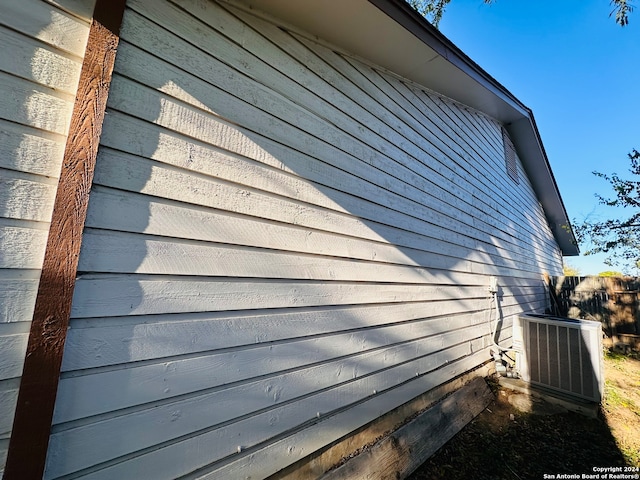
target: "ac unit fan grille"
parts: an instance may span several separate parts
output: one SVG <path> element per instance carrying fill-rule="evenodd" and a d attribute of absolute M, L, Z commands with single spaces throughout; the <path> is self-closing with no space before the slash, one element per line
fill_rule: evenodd
<path fill-rule="evenodd" d="M 576 328 L 567 328 L 534 322 L 529 322 L 529 332 L 530 369 L 531 381 L 590 398 L 593 396 L 594 386 L 597 382 L 586 343 Z"/>
<path fill-rule="evenodd" d="M 522 315 L 518 320 L 518 326 L 514 331 L 514 341 L 521 345 L 522 350 L 519 354 L 523 364 L 521 370 L 526 381 L 556 390 L 580 398 L 599 402 L 602 397 L 603 378 L 602 369 L 601 325 L 597 322 L 572 320 L 553 317 Z"/>

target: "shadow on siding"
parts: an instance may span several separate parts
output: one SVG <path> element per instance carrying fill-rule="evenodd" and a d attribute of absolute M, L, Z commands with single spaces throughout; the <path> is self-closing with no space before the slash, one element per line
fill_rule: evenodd
<path fill-rule="evenodd" d="M 313 92 L 334 87 L 315 76 L 299 106 L 289 92 L 301 87 L 290 79 L 272 96 L 247 64 L 235 57 L 238 43 L 224 42 L 217 50 L 181 42 L 159 26 L 165 13 L 187 23 L 175 22 L 176 31 L 196 44 L 222 40 L 202 22 L 213 10 L 234 28 L 246 29 L 246 47 L 274 51 L 284 60 L 277 66 L 292 75 L 305 66 L 267 42 L 251 45 L 256 32 L 214 4 L 198 14 L 158 3 L 157 15 L 136 1 L 127 12 L 90 203 L 78 280 L 48 461 L 47 478 L 95 472 L 98 477 L 118 478 L 135 471 L 154 472 L 155 478 L 196 477 L 209 473 L 252 472 L 263 477 L 490 357 L 482 353 L 489 344 L 487 275 L 496 274 L 505 285 L 497 338 L 509 342 L 510 314 L 543 309 L 546 301 L 540 278 L 546 253 L 533 253 L 531 258 L 506 258 L 510 242 L 485 233 L 478 239 L 472 223 L 460 228 L 460 220 L 473 205 L 459 201 L 427 178 L 453 178 L 482 211 L 502 208 L 537 232 L 536 220 L 508 205 L 479 203 L 480 185 L 460 183 L 482 157 L 457 158 L 451 169 L 429 154 L 434 146 L 413 144 L 425 157 L 394 158 L 384 150 L 392 146 L 383 138 L 368 146 L 372 133 L 356 118 L 351 118 L 364 141 L 336 126 L 345 115 Z M 408 116 L 398 106 L 365 93 L 369 101 L 384 103 L 385 114 L 394 121 Z M 502 235 L 511 230 L 526 249 L 539 241 L 524 235 L 517 225 L 504 225 Z M 424 134 L 426 119 L 415 118 L 405 128 Z M 334 119 L 312 111 L 314 103 L 336 113 Z M 425 203 L 449 210 L 441 214 L 415 200 L 423 195 Z M 379 186 L 353 172 L 376 176 Z M 147 36 L 153 40 L 148 46 L 133 47 Z M 338 168 L 331 166 L 339 157 L 349 162 Z M 391 270 L 405 278 L 388 277 Z M 262 59 L 246 54 L 257 65 Z M 266 65 L 269 75 L 281 75 Z"/>

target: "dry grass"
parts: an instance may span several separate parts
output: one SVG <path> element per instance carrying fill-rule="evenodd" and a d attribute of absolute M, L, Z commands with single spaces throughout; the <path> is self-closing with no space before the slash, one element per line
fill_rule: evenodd
<path fill-rule="evenodd" d="M 593 467 L 608 467 L 621 466 L 640 467 L 640 360 L 618 355 L 607 355 L 605 359 L 606 397 L 598 419 L 592 419 L 576 413 L 566 412 L 549 415 L 537 415 L 520 412 L 508 400 L 513 393 L 494 385 L 495 399 L 490 406 L 415 472 L 409 480 L 442 479 L 470 479 L 513 480 L 544 479 L 544 475 L 573 474 L 593 474 Z"/>
<path fill-rule="evenodd" d="M 629 465 L 640 466 L 640 359 L 609 353 L 605 359 L 605 400 L 602 407 L 604 417 L 619 448 Z"/>

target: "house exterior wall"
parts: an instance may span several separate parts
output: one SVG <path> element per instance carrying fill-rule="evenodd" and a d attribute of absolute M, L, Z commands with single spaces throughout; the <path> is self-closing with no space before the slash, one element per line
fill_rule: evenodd
<path fill-rule="evenodd" d="M 502 286 L 503 343 L 510 343 L 510 315 L 545 308 L 541 272 L 558 272 L 561 256 L 520 164 L 518 185 L 506 175 L 500 124 L 384 72 L 224 4 L 134 0 L 126 11 L 91 197 L 49 451 L 46 479 L 84 471 L 86 478 L 118 478 L 144 473 L 155 478 L 174 478 L 194 471 L 211 478 L 270 474 L 442 382 L 488 359 L 487 288 L 489 275 L 497 275 Z"/>
<path fill-rule="evenodd" d="M 488 277 L 497 276 L 502 289 L 500 342 L 510 344 L 512 315 L 544 309 L 547 302 L 540 274 L 561 272 L 561 254 L 519 160 L 517 185 L 506 173 L 501 126 L 490 118 L 301 34 L 285 30 L 229 4 L 186 0 L 165 1 L 131 0 L 125 15 L 91 195 L 47 461 L 46 479 L 69 475 L 85 478 L 174 478 L 189 474 L 196 478 L 264 477 L 490 358 Z M 39 108 L 21 118 L 0 119 L 0 134 L 16 145 L 0 161 L 2 181 L 38 184 L 25 193 L 11 186 L 5 210 L 21 205 L 21 215 L 9 213 L 0 218 L 0 241 L 22 255 L 0 257 L 5 313 L 19 304 L 22 314 L 4 313 L 0 341 L 25 343 L 30 313 L 41 255 L 26 247 L 46 240 L 46 220 L 55 191 L 57 165 L 31 161 L 45 146 L 48 163 L 61 156 L 74 93 L 13 70 L 25 67 L 0 53 L 2 89 L 42 89 L 47 95 L 23 94 L 26 107 L 43 98 L 65 97 L 56 128 L 48 126 L 52 108 Z M 83 37 L 65 24 L 44 30 L 58 32 L 59 41 L 18 36 L 16 25 L 5 30 L 27 45 L 35 44 L 78 66 L 82 52 L 67 52 L 64 41 Z M 19 366 L 0 381 L 0 394 L 15 399 Z M 71 72 L 58 58 L 46 60 L 46 79 Z M 87 20 L 42 2 L 38 6 L 88 28 Z M 76 13 L 77 4 L 90 11 L 90 5 L 70 0 L 61 7 Z M 16 304 L 14 290 L 32 296 Z M 8 440 L 8 430 L 0 435 L 0 453 Z M 31 289 L 19 286 L 24 276 Z"/>
<path fill-rule="evenodd" d="M 74 99 L 87 37 L 93 2 L 64 0 L 47 3 L 39 0 L 13 1 L 0 1 L 0 139 L 0 475 L 4 466 L 14 414 L 18 389 L 56 188 Z"/>

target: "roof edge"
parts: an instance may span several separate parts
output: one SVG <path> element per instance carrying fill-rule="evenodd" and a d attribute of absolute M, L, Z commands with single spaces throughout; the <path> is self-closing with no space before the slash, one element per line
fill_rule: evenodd
<path fill-rule="evenodd" d="M 445 59 L 491 92 L 505 101 L 511 103 L 514 108 L 525 114 L 530 110 L 506 88 L 468 56 L 441 32 L 432 25 L 404 0 L 367 0 L 398 23 Z"/>

